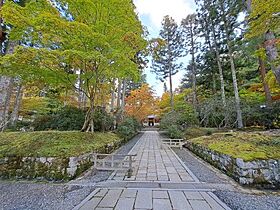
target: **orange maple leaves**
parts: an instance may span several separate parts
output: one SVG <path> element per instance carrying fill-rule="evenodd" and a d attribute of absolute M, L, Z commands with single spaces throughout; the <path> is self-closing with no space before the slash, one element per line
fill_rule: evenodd
<path fill-rule="evenodd" d="M 153 90 L 147 85 L 149 84 L 143 84 L 139 89 L 131 91 L 131 93 L 126 99 L 126 105 L 125 110 L 127 115 L 133 117 L 134 117 L 140 122 L 144 120 L 148 115 L 155 114 L 157 110 L 157 100 L 154 96 Z"/>

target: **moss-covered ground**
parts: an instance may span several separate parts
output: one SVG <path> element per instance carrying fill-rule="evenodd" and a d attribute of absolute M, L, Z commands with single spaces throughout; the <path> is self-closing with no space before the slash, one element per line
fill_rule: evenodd
<path fill-rule="evenodd" d="M 280 159 L 280 135 L 269 135 L 265 133 L 257 132 L 251 132 L 253 133 L 245 132 L 231 132 L 229 133 L 220 133 L 210 134 L 210 132 L 208 136 L 202 136 L 197 138 L 187 139 L 192 142 L 203 146 L 215 151 L 225 154 L 229 155 L 235 158 L 241 158 L 245 160 L 245 161 L 249 161 L 261 159 Z"/>
<path fill-rule="evenodd" d="M 219 130 L 215 128 L 211 128 L 195 127 L 191 127 L 187 129 L 186 128 L 185 135 L 184 134 L 185 138 L 186 139 L 190 139 L 199 137 L 204 136 L 213 135 L 211 134 L 215 133 L 223 132 L 223 130 Z"/>
<path fill-rule="evenodd" d="M 63 157 L 78 156 L 86 153 L 95 151 L 99 152 L 103 152 L 105 147 L 109 144 L 120 143 L 122 140 L 116 134 L 112 133 L 92 133 L 70 132 L 61 132 L 52 131 L 48 132 L 14 132 L 0 133 L 0 157 L 15 156 L 19 156 L 24 157 L 28 156 L 39 157 Z"/>

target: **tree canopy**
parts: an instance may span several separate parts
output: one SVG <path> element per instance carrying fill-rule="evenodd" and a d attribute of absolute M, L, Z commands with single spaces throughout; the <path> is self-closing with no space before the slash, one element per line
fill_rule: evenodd
<path fill-rule="evenodd" d="M 40 80 L 46 83 L 56 86 L 62 86 L 84 92 L 89 99 L 91 107 L 84 126 L 84 130 L 89 130 L 90 123 L 92 120 L 92 115 L 96 100 L 97 95 L 102 87 L 110 82 L 112 78 L 127 78 L 136 80 L 140 77 L 138 65 L 134 60 L 135 56 L 146 47 L 146 42 L 143 36 L 143 28 L 135 12 L 135 8 L 131 0 L 110 0 L 106 1 L 100 0 L 95 1 L 87 0 L 65 0 L 55 1 L 39 0 L 37 1 L 30 1 L 23 6 L 18 5 L 12 1 L 7 1 L 3 7 L 1 13 L 7 27 L 10 43 L 16 43 L 16 46 L 12 54 L 8 54 L 2 57 L 0 61 L 1 73 L 12 76 L 16 75 L 25 80 Z M 78 78 L 81 82 L 77 85 Z"/>

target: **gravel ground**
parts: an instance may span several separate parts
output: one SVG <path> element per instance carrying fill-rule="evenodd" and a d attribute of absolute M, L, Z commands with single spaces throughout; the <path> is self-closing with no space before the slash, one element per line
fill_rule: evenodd
<path fill-rule="evenodd" d="M 175 152 L 180 158 L 194 174 L 199 180 L 203 182 L 214 183 L 225 183 L 228 181 L 224 179 L 217 175 L 217 173 L 208 167 L 204 166 L 206 165 L 202 163 L 194 156 L 188 150 L 184 149 L 182 150 L 173 148 L 175 149 L 173 149 Z"/>
<path fill-rule="evenodd" d="M 217 196 L 233 210 L 280 210 L 280 196 L 274 195 L 253 195 L 236 192 L 222 191 L 217 191 L 213 193 Z"/>
<path fill-rule="evenodd" d="M 111 172 L 109 171 L 94 171 L 91 169 L 83 176 L 79 178 L 68 183 L 59 184 L 49 183 L 39 183 L 24 181 L 20 182 L 8 181 L 0 181 L 0 210 L 66 210 L 71 209 L 82 201 L 87 196 L 94 190 L 94 183 L 106 180 L 110 176 Z M 141 133 L 133 138 L 133 139 L 116 151 L 117 154 L 127 154 L 136 143 L 143 134 Z"/>
<path fill-rule="evenodd" d="M 79 204 L 93 189 L 92 187 L 86 187 L 70 186 L 58 184 L 41 184 L 28 182 L 24 183 L 20 182 L 0 182 L 0 190 L 1 194 L 0 199 L 0 209 L 3 210 L 66 210 L 71 209 L 75 206 Z"/>
<path fill-rule="evenodd" d="M 259 195 L 253 194 L 251 190 L 235 186 L 235 187 L 230 188 L 234 191 L 224 190 L 218 190 L 213 193 L 218 197 L 232 209 L 235 210 L 280 210 L 280 192 L 276 193 L 270 193 L 266 191 Z M 226 179 L 222 178 L 223 177 L 222 172 L 217 171 L 212 169 L 211 167 L 207 167 L 205 162 L 198 158 L 189 151 L 185 149 L 182 150 L 178 149 L 173 149 L 176 153 L 189 168 L 200 181 L 211 183 L 218 183 L 216 184 L 222 183 L 231 184 L 231 182 Z"/>

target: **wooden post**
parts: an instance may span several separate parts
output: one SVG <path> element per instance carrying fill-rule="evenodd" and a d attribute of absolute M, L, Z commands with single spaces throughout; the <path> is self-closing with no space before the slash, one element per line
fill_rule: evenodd
<path fill-rule="evenodd" d="M 111 162 L 111 166 L 113 169 L 114 165 L 114 155 L 112 155 Z"/>
<path fill-rule="evenodd" d="M 131 178 L 133 170 L 132 167 L 132 157 L 133 156 L 129 155 L 129 165 L 128 174 L 128 178 Z"/>
<path fill-rule="evenodd" d="M 98 154 L 94 153 L 94 166 L 96 169 L 97 165 L 97 155 Z"/>

